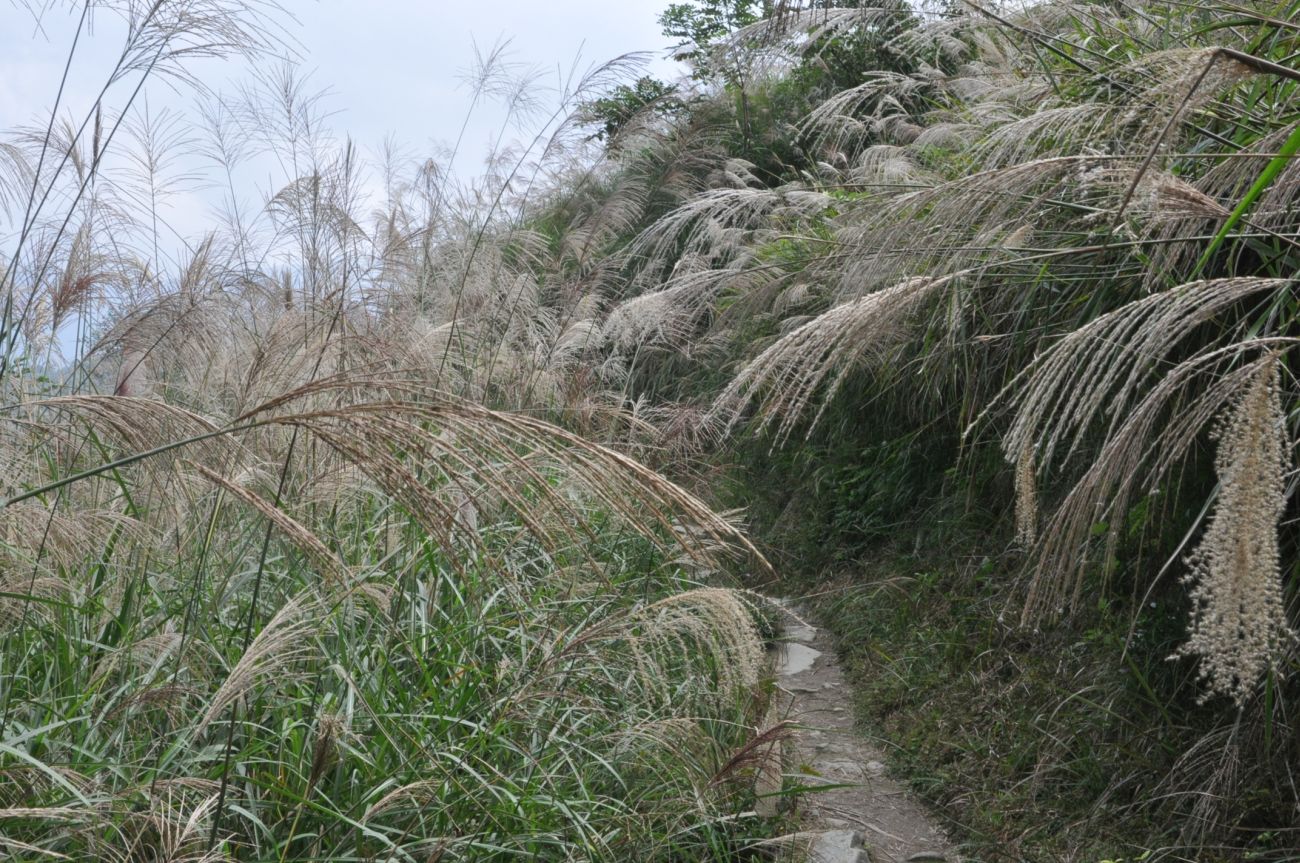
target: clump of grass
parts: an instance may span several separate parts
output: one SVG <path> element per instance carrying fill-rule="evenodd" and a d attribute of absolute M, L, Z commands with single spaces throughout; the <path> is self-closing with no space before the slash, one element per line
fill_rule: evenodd
<path fill-rule="evenodd" d="M 653 305 L 671 350 L 616 344 L 638 381 L 676 401 L 708 402 L 747 458 L 770 447 L 777 478 L 749 476 L 737 497 L 757 501 L 773 543 L 799 542 L 791 563 L 851 558 L 869 546 L 872 526 L 887 520 L 922 549 L 934 534 L 935 491 L 945 512 L 972 513 L 996 528 L 989 555 L 1018 545 L 1006 591 L 985 585 L 1001 617 L 1066 638 L 1093 625 L 1098 603 L 1117 603 L 1137 626 L 1151 599 L 1184 615 L 1182 633 L 1140 660 L 1171 662 L 1152 688 L 1170 715 L 1141 714 L 1149 733 L 1179 738 L 1193 757 L 1152 761 L 1148 797 L 1129 800 L 1183 827 L 1167 853 L 1240 855 L 1257 850 L 1253 812 L 1284 836 L 1293 828 L 1296 783 L 1273 767 L 1280 753 L 1295 754 L 1295 640 L 1295 520 L 1290 478 L 1295 463 L 1296 221 L 1297 72 L 1291 66 L 1292 25 L 1272 8 L 1150 2 L 1086 10 L 1050 1 L 1011 9 L 972 2 L 953 14 L 891 17 L 890 6 L 830 11 L 789 2 L 764 22 L 721 41 L 722 55 L 748 51 L 754 74 L 729 77 L 742 129 L 759 101 L 810 79 L 798 57 L 855 38 L 871 43 L 871 66 L 825 51 L 818 68 L 857 82 L 791 122 L 794 162 L 778 173 L 732 171 L 643 231 L 627 264 L 641 281 L 623 308 Z M 890 495 L 892 479 L 925 461 L 910 489 Z M 1273 799 L 1257 808 L 1220 804 L 1252 794 Z M 1234 430 L 1210 460 L 1215 424 Z M 1189 695 L 1189 676 L 1202 681 L 1205 705 Z M 1002 470 L 988 470 L 991 449 L 1006 457 Z M 817 519 L 801 538 L 797 515 Z M 1266 398 L 1260 380 L 1278 375 Z"/>
<path fill-rule="evenodd" d="M 179 136 L 137 98 L 157 71 L 184 77 L 188 57 L 254 53 L 281 44 L 270 4 L 203 2 L 123 6 L 129 41 L 101 99 L 81 125 L 56 122 L 3 147 L 5 174 L 26 185 L 0 195 L 16 231 L 2 274 L 0 457 L 7 469 L 0 487 L 0 847 L 12 859 L 213 860 L 741 860 L 767 827 L 754 811 L 754 769 L 744 756 L 763 740 L 765 658 L 751 594 L 735 589 L 737 572 L 768 575 L 767 563 L 731 520 L 628 453 L 655 454 L 660 429 L 625 403 L 621 360 L 596 354 L 604 330 L 588 287 L 598 259 L 671 183 L 623 182 L 605 199 L 607 218 L 557 218 L 543 236 L 550 175 L 581 188 L 600 183 L 570 114 L 583 98 L 630 67 L 626 60 L 595 67 L 553 93 L 554 115 L 539 113 L 545 100 L 493 50 L 474 77 L 475 97 L 507 96 L 511 123 L 540 117 L 540 132 L 517 153 L 494 153 L 488 177 L 461 186 L 440 165 L 386 165 L 386 201 L 364 198 L 356 148 L 331 142 L 318 103 L 288 66 L 261 72 L 254 86 L 205 105 L 203 153 L 231 194 L 224 224 L 170 262 L 158 229 Z M 238 187 L 247 160 L 273 153 L 286 174 L 256 212 L 240 210 Z M 137 132 L 139 159 L 116 159 L 118 126 Z"/>
<path fill-rule="evenodd" d="M 183 849 L 208 859 L 342 859 L 388 857 L 587 859 L 722 859 L 736 855 L 759 824 L 734 816 L 750 792 L 743 778 L 718 784 L 713 777 L 754 732 L 758 643 L 745 600 L 714 587 L 703 590 L 643 540 L 611 536 L 581 553 L 549 556 L 525 537 L 524 524 L 496 521 L 482 537 L 486 557 L 457 565 L 396 506 L 375 498 L 332 522 L 352 583 L 334 587 L 297 543 L 273 544 L 256 597 L 257 545 L 246 542 L 259 514 L 218 490 L 209 495 L 215 509 L 191 556 L 175 558 L 171 549 L 124 543 L 81 564 L 90 579 L 75 580 L 57 594 L 30 588 L 24 621 L 6 617 L 3 715 L 7 757 L 0 788 L 5 848 L 14 858 L 151 859 Z M 262 621 L 245 649 L 240 638 L 250 613 Z"/>

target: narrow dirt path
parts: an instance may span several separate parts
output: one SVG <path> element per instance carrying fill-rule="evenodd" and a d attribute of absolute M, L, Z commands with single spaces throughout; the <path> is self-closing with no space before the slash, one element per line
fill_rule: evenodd
<path fill-rule="evenodd" d="M 885 775 L 884 755 L 855 730 L 852 692 L 837 659 L 830 634 L 797 618 L 797 608 L 788 614 L 777 661 L 777 684 L 789 697 L 785 717 L 797 724 L 797 733 L 786 745 L 787 770 L 795 771 L 805 785 L 846 785 L 806 794 L 801 799 L 804 830 L 817 834 L 808 857 L 811 863 L 956 863 L 961 859 L 927 810 L 902 786 Z"/>

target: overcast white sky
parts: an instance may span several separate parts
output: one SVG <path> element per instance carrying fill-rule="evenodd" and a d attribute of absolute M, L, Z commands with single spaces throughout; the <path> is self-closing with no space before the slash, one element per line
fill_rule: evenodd
<path fill-rule="evenodd" d="M 655 21 L 669 0 L 456 0 L 280 0 L 296 21 L 286 20 L 286 31 L 295 43 L 299 70 L 310 77 L 307 90 L 328 90 L 322 104 L 337 141 L 347 136 L 373 159 L 389 138 L 412 158 L 435 157 L 440 163 L 460 132 L 473 96 L 462 78 L 475 63 L 475 43 L 481 52 L 509 39 L 508 57 L 519 68 L 533 68 L 552 86 L 576 71 L 633 52 L 652 52 L 649 69 L 661 77 L 675 78 L 680 67 L 664 58 L 667 41 Z M 9 138 L 19 126 L 46 126 L 84 0 L 0 0 L 0 139 Z M 257 207 L 290 179 L 270 156 L 258 156 L 241 168 L 241 178 L 230 186 L 211 179 L 211 166 L 188 145 L 175 172 L 207 171 L 206 181 L 180 188 L 158 203 L 153 268 L 176 270 L 194 245 L 233 206 L 243 214 Z M 121 51 L 125 30 L 118 15 L 97 8 L 91 31 L 80 39 L 60 113 L 78 123 L 87 115 Z M 504 107 L 480 105 L 473 113 L 453 172 L 463 181 L 477 175 L 501 132 Z M 189 66 L 207 87 L 229 95 L 237 81 L 249 81 L 251 69 L 241 58 Z M 173 92 L 163 81 L 153 81 L 135 106 L 185 112 L 182 127 L 196 122 L 193 92 Z M 0 260 L 11 253 L 17 223 L 0 212 Z M 109 114 L 127 103 L 134 81 L 118 83 L 104 101 Z M 372 196 L 382 194 L 382 180 L 373 168 L 361 180 Z M 71 347 L 71 322 L 56 340 L 65 352 Z M 111 153 L 131 149 L 126 141 L 118 140 Z M 536 129 L 511 135 L 529 141 Z"/>
<path fill-rule="evenodd" d="M 390 131 L 410 145 L 429 139 L 453 139 L 464 114 L 468 94 L 454 76 L 473 62 L 472 38 L 485 50 L 499 38 L 510 38 L 513 57 L 522 63 L 567 71 L 581 52 L 584 66 L 630 52 L 660 50 L 666 41 L 655 20 L 668 0 L 473 0 L 449 3 L 442 0 L 378 0 L 371 2 L 325 0 L 304 15 L 302 31 L 307 66 L 317 68 L 317 80 L 332 83 L 344 125 L 375 137 Z"/>
<path fill-rule="evenodd" d="M 664 78 L 676 75 L 676 65 L 664 59 L 667 39 L 660 34 L 656 19 L 669 0 L 457 0 L 281 0 L 296 21 L 286 19 L 286 31 L 296 42 L 300 70 L 310 76 L 308 89 L 329 91 L 323 103 L 337 138 L 348 136 L 367 153 L 376 154 L 389 136 L 411 157 L 434 156 L 457 139 L 472 96 L 462 77 L 475 61 L 475 42 L 483 52 L 502 40 L 509 40 L 508 57 L 521 67 L 536 67 L 552 85 L 574 70 L 633 52 L 652 52 L 651 69 Z M 0 0 L 0 136 L 23 124 L 43 126 L 48 121 L 82 0 Z M 80 121 L 114 64 L 124 36 L 118 17 L 102 9 L 95 12 L 93 31 L 80 42 L 64 101 L 66 113 Z M 456 174 L 464 178 L 477 174 L 500 129 L 504 110 L 494 106 L 476 108 L 456 163 Z M 169 202 L 164 215 L 170 230 L 192 238 L 208 227 L 217 201 L 211 193 L 191 192 Z M 192 66 L 204 83 L 218 90 L 230 90 L 232 80 L 247 78 L 247 62 L 234 59 Z M 173 93 L 159 81 L 147 88 L 149 107 L 192 108 L 192 95 Z M 124 104 L 132 82 L 125 83 L 105 101 L 110 108 Z M 258 191 L 287 180 L 262 173 Z"/>
<path fill-rule="evenodd" d="M 585 65 L 635 51 L 662 51 L 666 44 L 655 20 L 668 0 L 475 0 L 452 2 L 435 0 L 287 0 L 282 5 L 299 20 L 288 29 L 299 42 L 303 69 L 312 73 L 312 83 L 333 93 L 329 103 L 339 113 L 335 125 L 361 143 L 376 144 L 388 133 L 417 148 L 428 141 L 455 139 L 469 96 L 456 77 L 474 62 L 473 41 L 485 49 L 500 39 L 511 39 L 511 57 L 523 64 L 567 71 L 580 52 Z M 0 130 L 35 119 L 53 99 L 72 33 L 76 3 L 59 3 L 45 12 L 38 31 L 33 13 L 20 2 L 0 2 Z M 72 90 L 73 103 L 89 101 L 93 85 L 102 80 L 120 36 L 103 12 L 93 37 L 81 47 Z"/>

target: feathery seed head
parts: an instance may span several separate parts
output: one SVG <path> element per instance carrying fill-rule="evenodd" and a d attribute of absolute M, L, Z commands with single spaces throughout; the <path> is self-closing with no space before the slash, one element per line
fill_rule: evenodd
<path fill-rule="evenodd" d="M 1280 648 L 1295 637 L 1287 625 L 1281 594 L 1278 523 L 1285 506 L 1284 474 L 1289 466 L 1285 418 L 1280 400 L 1280 361 L 1276 357 L 1263 365 L 1224 416 L 1215 434 L 1218 442 L 1216 465 L 1220 485 L 1213 515 L 1198 547 L 1188 556 L 1185 583 L 1190 585 L 1194 608 L 1190 639 L 1175 655 L 1196 657 L 1200 661 L 1199 675 L 1208 687 L 1205 697 L 1225 694 L 1241 706 L 1250 695 L 1262 674 L 1276 665 Z"/>

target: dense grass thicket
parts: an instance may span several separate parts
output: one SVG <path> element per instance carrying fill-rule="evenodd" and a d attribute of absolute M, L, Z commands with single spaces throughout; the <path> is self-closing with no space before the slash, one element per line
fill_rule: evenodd
<path fill-rule="evenodd" d="M 752 780 L 783 728 L 766 717 L 761 640 L 751 587 L 772 577 L 766 559 L 717 507 L 742 504 L 787 590 L 815 588 L 864 681 L 864 715 L 982 859 L 1295 860 L 1300 841 L 1295 465 L 1300 214 L 1300 5 L 1293 0 L 912 5 L 704 0 L 670 6 L 662 21 L 692 71 L 682 82 L 657 81 L 622 59 L 541 95 L 494 54 L 481 58 L 473 99 L 505 98 L 511 119 L 535 130 L 472 184 L 391 151 L 375 165 L 330 137 L 318 103 L 288 69 L 258 59 L 275 51 L 277 9 L 257 2 L 92 3 L 128 20 L 122 59 L 91 112 L 0 140 L 0 212 L 5 219 L 0 514 L 0 839 L 17 859 L 746 859 L 766 854 Z M 193 137 L 142 104 L 134 82 L 240 50 L 262 70 L 244 91 L 201 101 Z M 177 149 L 229 194 L 221 222 L 169 264 L 162 204 L 178 182 Z M 281 185 L 256 207 L 241 203 L 243 178 L 273 163 Z"/>
<path fill-rule="evenodd" d="M 933 14 L 886 3 L 774 8 L 692 50 L 706 79 L 722 82 L 727 104 L 657 101 L 643 113 L 649 127 L 675 135 L 715 118 L 726 159 L 697 194 L 640 228 L 622 254 L 620 299 L 606 318 L 607 337 L 628 357 L 636 394 L 652 403 L 691 406 L 737 468 L 720 488 L 749 509 L 780 568 L 817 592 L 841 597 L 826 607 L 869 692 L 863 716 L 903 752 L 902 765 L 986 857 L 1089 859 L 1093 856 L 1293 859 L 1300 840 L 1295 697 L 1297 594 L 1294 519 L 1296 217 L 1298 6 L 1286 3 L 1139 3 L 959 5 Z M 635 165 L 656 150 L 622 145 L 623 162 Z M 757 5 L 697 3 L 697 24 L 718 9 Z"/>
<path fill-rule="evenodd" d="M 989 5 L 968 3 L 932 17 L 890 5 L 781 10 L 716 42 L 717 58 L 744 57 L 749 93 L 734 100 L 733 160 L 707 189 L 641 231 L 626 262 L 641 292 L 615 309 L 609 320 L 643 335 L 633 377 L 662 401 L 698 403 L 711 429 L 738 442 L 730 493 L 749 506 L 781 567 L 835 597 L 826 610 L 864 675 L 866 720 L 899 747 L 902 766 L 988 857 L 1063 859 L 1150 855 L 1198 859 L 1293 859 L 1300 837 L 1295 698 L 1297 594 L 1293 498 L 1296 391 L 1290 354 L 1295 338 L 1297 88 L 1295 4 L 1152 3 Z"/>
<path fill-rule="evenodd" d="M 765 663 L 755 596 L 735 589 L 737 575 L 763 578 L 767 563 L 731 523 L 638 460 L 655 455 L 653 425 L 591 395 L 619 373 L 583 353 L 587 323 L 564 320 L 555 301 L 584 302 L 579 285 L 527 275 L 549 252 L 534 206 L 560 161 L 575 165 L 566 116 L 578 94 L 609 80 L 616 66 L 576 85 L 529 152 L 473 187 L 455 183 L 432 162 L 388 165 L 386 201 L 362 195 L 378 168 L 327 136 L 318 99 L 275 60 L 277 10 L 268 5 L 215 2 L 74 3 L 81 29 L 120 14 L 126 43 L 100 100 L 84 118 L 55 109 L 48 129 L 15 130 L 0 145 L 0 213 L 6 218 L 0 404 L 0 856 L 14 860 L 739 860 L 774 830 L 755 815 L 754 769 L 784 731 L 766 720 Z M 240 50 L 262 66 L 247 91 L 203 99 L 198 129 L 142 100 L 138 83 L 166 73 L 185 82 L 191 60 Z M 169 264 L 165 200 L 203 171 L 230 191 L 225 220 Z M 269 165 L 284 171 L 282 188 L 252 207 L 240 179 Z M 476 99 L 517 85 L 495 55 L 479 70 Z M 512 108 L 536 115 L 521 89 Z"/>

